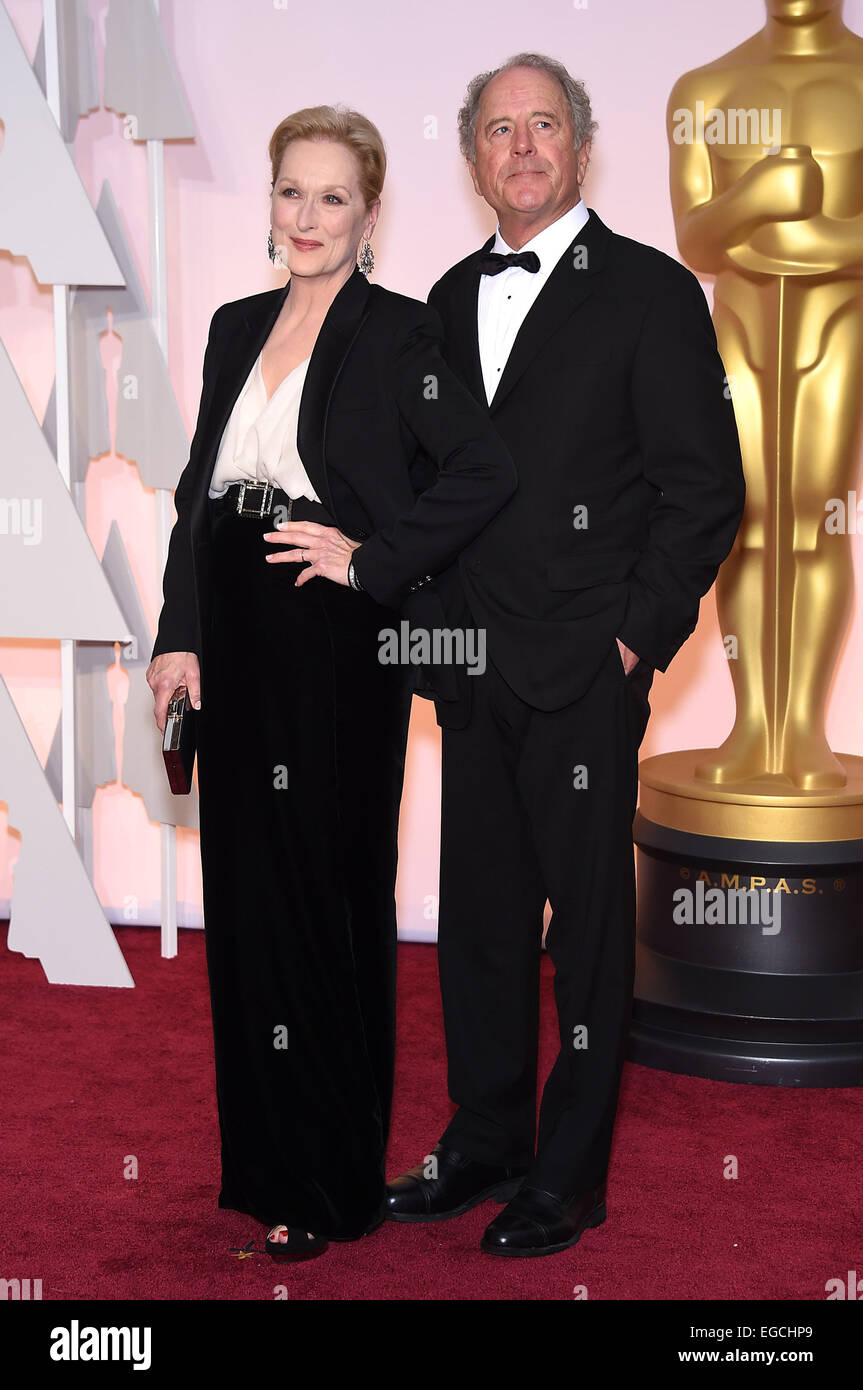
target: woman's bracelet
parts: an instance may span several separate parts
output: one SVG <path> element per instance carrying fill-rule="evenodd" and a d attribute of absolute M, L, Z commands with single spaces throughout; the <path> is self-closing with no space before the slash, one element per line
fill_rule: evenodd
<path fill-rule="evenodd" d="M 349 587 L 358 592 L 364 592 L 363 587 L 358 578 L 355 571 L 353 560 L 350 560 L 347 574 Z"/>

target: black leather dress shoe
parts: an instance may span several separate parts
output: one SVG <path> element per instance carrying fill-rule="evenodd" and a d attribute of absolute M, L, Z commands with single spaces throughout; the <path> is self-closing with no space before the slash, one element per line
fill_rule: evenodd
<path fill-rule="evenodd" d="M 536 1188 L 524 1186 L 487 1228 L 481 1242 L 481 1248 L 488 1253 L 506 1256 L 539 1256 L 558 1252 L 575 1245 L 586 1228 L 598 1226 L 606 1219 L 605 1184 L 567 1200 Z"/>
<path fill-rule="evenodd" d="M 516 1192 L 527 1169 L 489 1165 L 475 1161 L 450 1149 L 437 1145 L 430 1156 L 436 1159 L 436 1176 L 426 1176 L 432 1166 L 427 1160 L 387 1184 L 386 1213 L 389 1220 L 408 1222 L 431 1222 L 444 1220 L 460 1215 L 486 1199 L 493 1198 L 506 1203 Z"/>

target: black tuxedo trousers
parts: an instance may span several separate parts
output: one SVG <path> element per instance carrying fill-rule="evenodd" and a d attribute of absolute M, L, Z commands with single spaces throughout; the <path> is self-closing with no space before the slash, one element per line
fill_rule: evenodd
<path fill-rule="evenodd" d="M 442 730 L 442 839 L 438 953 L 447 1042 L 449 1092 L 458 1109 L 442 1138 L 443 1144 L 483 1162 L 529 1166 L 528 1184 L 565 1198 L 602 1183 L 606 1175 L 633 994 L 635 930 L 635 895 L 632 830 L 637 794 L 637 753 L 650 711 L 648 693 L 655 671 L 643 660 L 626 676 L 616 641 L 589 687 L 576 701 L 549 712 L 525 704 L 490 661 L 483 674 L 470 677 L 471 714 L 464 728 Z M 545 943 L 554 965 L 560 1049 L 542 1095 L 535 1154 L 539 985 L 543 915 L 546 897 L 553 911 Z"/>

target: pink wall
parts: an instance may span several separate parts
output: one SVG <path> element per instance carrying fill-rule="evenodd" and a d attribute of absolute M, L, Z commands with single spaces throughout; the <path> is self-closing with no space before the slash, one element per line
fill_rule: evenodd
<path fill-rule="evenodd" d="M 762 0 L 665 0 L 658 6 L 635 0 L 590 0 L 585 9 L 565 0 L 528 6 L 511 0 L 441 0 L 429 7 L 393 0 L 333 0 L 325 6 L 266 0 L 161 0 L 161 21 L 197 126 L 197 141 L 166 146 L 171 375 L 189 435 L 194 428 L 207 323 L 217 304 L 283 283 L 267 261 L 269 134 L 285 113 L 305 105 L 333 101 L 354 105 L 378 123 L 388 147 L 389 173 L 375 243 L 378 282 L 423 299 L 435 278 L 493 231 L 493 216 L 474 194 L 458 154 L 454 118 L 469 77 L 526 47 L 558 57 L 588 86 L 599 127 L 584 197 L 613 229 L 677 254 L 667 189 L 666 98 L 676 77 L 732 48 L 764 22 Z M 641 753 L 720 743 L 733 721 L 731 684 L 710 596 L 697 632 L 653 691 L 653 717 Z M 146 819 L 140 799 L 117 783 L 96 795 L 96 889 L 111 914 L 131 895 L 139 901 L 139 920 L 155 920 L 158 908 L 159 831 Z M 416 700 L 402 828 L 399 897 L 403 926 L 422 926 L 425 900 L 437 893 L 438 739 L 430 705 Z M 154 627 L 160 603 L 156 551 L 155 494 L 142 489 L 135 466 L 110 453 L 92 463 L 88 481 L 89 535 L 99 555 L 116 515 Z M 80 122 L 74 148 L 77 167 L 94 205 L 104 178 L 110 179 L 141 278 L 149 284 L 145 147 L 124 141 L 118 116 L 98 109 Z M 53 381 L 51 287 L 36 285 L 27 261 L 2 254 L 0 258 L 0 333 L 40 421 Z M 43 763 L 59 712 L 59 657 L 56 643 L 1 642 L 0 668 Z M 832 694 L 828 733 L 837 750 L 863 754 L 858 692 L 863 672 L 863 622 L 857 605 Z M 179 832 L 179 896 L 188 907 L 179 920 L 193 921 L 201 906 L 196 834 Z M 28 56 L 33 57 L 41 20 L 40 0 L 5 0 Z M 9 898 L 18 838 L 4 837 L 5 819 L 0 820 L 0 899 Z M 118 663 L 112 676 L 118 745 L 126 678 Z M 106 4 L 92 0 L 101 84 Z M 863 33 L 863 0 L 847 0 L 844 20 Z M 120 343 L 105 341 L 106 371 L 115 372 Z M 424 138 L 430 115 L 438 121 L 438 139 Z M 855 537 L 858 591 L 861 585 L 861 538 Z"/>

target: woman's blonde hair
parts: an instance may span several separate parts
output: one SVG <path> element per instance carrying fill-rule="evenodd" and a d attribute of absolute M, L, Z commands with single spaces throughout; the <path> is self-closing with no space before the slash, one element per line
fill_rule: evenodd
<path fill-rule="evenodd" d="M 340 106 L 322 105 L 298 110 L 281 121 L 270 138 L 269 147 L 273 186 L 274 186 L 286 147 L 296 139 L 331 140 L 344 144 L 356 158 L 359 169 L 359 184 L 366 206 L 370 207 L 381 196 L 386 170 L 386 155 L 382 138 L 376 126 L 359 112 Z"/>

